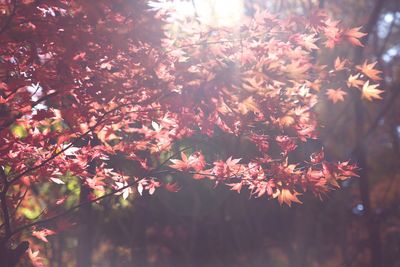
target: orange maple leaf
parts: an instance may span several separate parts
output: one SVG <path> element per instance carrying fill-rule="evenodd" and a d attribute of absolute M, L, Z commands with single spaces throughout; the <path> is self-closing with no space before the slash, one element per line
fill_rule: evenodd
<path fill-rule="evenodd" d="M 345 65 L 347 61 L 346 59 L 342 60 L 341 61 L 340 57 L 337 57 L 334 63 L 334 66 L 336 71 L 340 71 L 344 69 L 345 67 Z"/>
<path fill-rule="evenodd" d="M 358 40 L 361 38 L 367 35 L 368 34 L 358 31 L 362 28 L 360 27 L 354 27 L 356 28 L 352 28 L 345 31 L 344 32 L 343 34 L 348 41 L 352 44 L 356 46 L 360 46 L 363 47 L 364 45 Z"/>
<path fill-rule="evenodd" d="M 363 85 L 362 92 L 362 98 L 364 98 L 370 101 L 372 101 L 375 99 L 381 99 L 383 98 L 379 95 L 385 91 L 381 90 L 377 89 L 378 85 L 379 86 L 378 84 L 372 85 L 369 84 L 369 81 L 368 81 Z"/>
<path fill-rule="evenodd" d="M 360 77 L 360 73 L 355 74 L 357 75 L 350 75 L 347 82 L 347 86 L 350 88 L 351 87 L 359 88 L 365 83 L 362 80 L 358 79 Z"/>
<path fill-rule="evenodd" d="M 339 101 L 344 101 L 344 96 L 348 94 L 340 88 L 336 89 L 328 89 L 326 94 L 327 94 L 329 99 L 332 100 L 333 103 L 337 103 Z"/>
<path fill-rule="evenodd" d="M 293 79 L 300 79 L 305 77 L 307 70 L 309 70 L 311 66 L 308 64 L 304 64 L 299 61 L 294 61 L 289 64 L 288 64 L 284 67 L 282 67 L 285 72 Z"/>
<path fill-rule="evenodd" d="M 284 188 L 280 190 L 278 188 L 275 194 L 274 192 L 273 198 L 278 198 L 278 202 L 279 202 L 281 206 L 284 202 L 285 203 L 290 207 L 292 202 L 294 202 L 302 204 L 302 203 L 298 198 L 297 196 L 301 194 L 293 190 L 293 194 L 289 189 L 284 189 Z"/>
<path fill-rule="evenodd" d="M 368 64 L 367 59 L 361 66 L 357 66 L 357 70 L 358 69 L 365 75 L 371 79 L 375 81 L 382 80 L 382 78 L 378 76 L 381 72 L 381 71 L 374 69 L 374 68 L 377 63 L 378 62 L 375 62 Z"/>

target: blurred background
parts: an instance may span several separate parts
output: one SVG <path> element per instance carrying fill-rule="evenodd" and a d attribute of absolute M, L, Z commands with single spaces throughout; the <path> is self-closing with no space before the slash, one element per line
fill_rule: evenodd
<path fill-rule="evenodd" d="M 132 194 L 126 201 L 119 197 L 108 198 L 97 205 L 93 205 L 71 220 L 80 222 L 69 230 L 50 237 L 43 252 L 51 262 L 50 266 L 76 266 L 82 257 L 90 257 L 95 267 L 122 266 L 216 266 L 322 267 L 400 267 L 400 261 L 400 97 L 400 0 L 199 0 L 187 1 L 166 1 L 176 9 L 176 16 L 195 16 L 201 21 L 220 26 L 236 26 L 244 16 L 252 16 L 257 5 L 284 16 L 295 12 L 307 16 L 316 8 L 324 8 L 333 17 L 349 28 L 363 25 L 362 31 L 370 34 L 364 41 L 365 47 L 356 48 L 340 47 L 328 53 L 321 49 L 316 60 L 323 62 L 337 57 L 348 58 L 359 64 L 366 60 L 378 62 L 378 69 L 383 70 L 381 86 L 385 91 L 382 101 L 367 102 L 357 98 L 348 97 L 345 102 L 335 104 L 322 100 L 318 105 L 321 130 L 321 139 L 328 159 L 357 161 L 361 169 L 360 176 L 344 182 L 341 189 L 331 193 L 322 201 L 312 196 L 302 195 L 303 205 L 281 206 L 274 200 L 270 201 L 266 198 L 250 199 L 247 193 L 238 194 L 221 185 L 215 188 L 213 184 L 177 176 L 169 179 L 180 182 L 182 189 L 176 193 L 160 191 L 152 196 Z M 212 148 L 208 147 L 209 152 L 217 151 L 221 154 L 232 155 L 244 153 L 246 148 L 221 135 L 214 140 Z M 71 181 L 67 185 L 67 190 L 79 196 L 79 183 Z M 52 198 L 49 188 L 38 188 L 40 194 Z M 24 210 L 27 216 L 35 217 L 35 206 Z M 114 159 L 121 164 L 130 164 L 119 159 Z M 153 8 L 161 3 L 151 2 Z M 181 144 L 175 144 L 177 150 Z"/>

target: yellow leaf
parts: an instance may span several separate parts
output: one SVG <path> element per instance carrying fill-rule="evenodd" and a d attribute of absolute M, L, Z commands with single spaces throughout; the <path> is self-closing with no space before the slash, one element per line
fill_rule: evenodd
<path fill-rule="evenodd" d="M 362 92 L 362 98 L 364 98 L 370 101 L 372 101 L 375 99 L 381 99 L 383 98 L 379 95 L 385 91 L 381 90 L 380 90 L 376 88 L 380 85 L 377 84 L 373 85 L 369 85 L 369 81 L 368 81 L 363 85 Z"/>

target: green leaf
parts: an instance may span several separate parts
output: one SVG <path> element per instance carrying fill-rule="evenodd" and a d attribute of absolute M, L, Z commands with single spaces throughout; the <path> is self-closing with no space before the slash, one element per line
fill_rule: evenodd
<path fill-rule="evenodd" d="M 22 139 L 26 137 L 28 134 L 28 133 L 24 126 L 16 124 L 12 126 L 11 127 L 11 131 L 13 135 L 17 137 Z"/>
<path fill-rule="evenodd" d="M 21 208 L 21 211 L 24 216 L 29 219 L 32 220 L 36 218 L 40 215 L 41 211 L 38 206 L 33 209 L 25 208 Z"/>

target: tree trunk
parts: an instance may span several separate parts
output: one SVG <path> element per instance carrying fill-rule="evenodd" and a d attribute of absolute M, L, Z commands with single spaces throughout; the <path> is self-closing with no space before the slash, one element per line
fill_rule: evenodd
<path fill-rule="evenodd" d="M 371 259 L 370 267 L 381 267 L 382 258 L 379 228 L 379 222 L 377 221 L 371 208 L 367 159 L 364 143 L 365 139 L 360 142 L 355 142 L 358 144 L 355 150 L 354 155 L 360 169 L 359 187 L 361 199 L 365 214 L 365 223 L 369 234 L 368 243 Z M 364 137 L 365 118 L 364 113 L 363 104 L 359 94 L 353 92 L 354 107 L 355 111 L 355 132 L 356 136 Z M 386 1 L 387 0 L 376 0 L 375 5 L 371 14 L 368 22 L 365 27 L 365 33 L 370 34 L 375 27 L 377 23 L 382 10 Z M 363 47 L 358 47 L 355 52 L 354 59 L 354 64 L 360 64 L 363 57 Z M 364 38 L 364 45 L 367 45 L 368 37 Z"/>
<path fill-rule="evenodd" d="M 80 210 L 79 218 L 80 224 L 80 228 L 78 231 L 77 261 L 77 267 L 92 267 L 92 262 L 91 255 L 92 257 L 93 237 L 93 230 L 94 228 L 92 224 L 92 212 L 93 212 L 91 204 L 81 207 Z M 80 194 L 80 203 L 87 201 L 92 190 L 86 186 L 87 185 L 82 184 Z"/>

